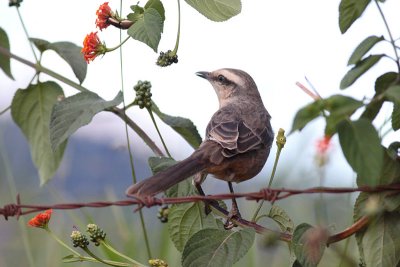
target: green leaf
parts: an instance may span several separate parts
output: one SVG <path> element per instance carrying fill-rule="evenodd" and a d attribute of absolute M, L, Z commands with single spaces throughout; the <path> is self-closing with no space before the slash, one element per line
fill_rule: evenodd
<path fill-rule="evenodd" d="M 270 218 L 274 220 L 279 226 L 283 232 L 293 233 L 294 227 L 294 223 L 286 212 L 286 211 L 279 207 L 280 206 L 273 205 L 270 210 L 268 216 Z"/>
<path fill-rule="evenodd" d="M 247 228 L 236 231 L 215 229 L 205 229 L 201 230 L 192 236 L 187 242 L 182 254 L 182 267 L 200 267 L 207 266 L 230 267 L 242 257 L 246 254 L 254 242 L 255 236 L 255 232 L 253 228 Z"/>
<path fill-rule="evenodd" d="M 396 131 L 400 129 L 400 105 L 399 103 L 395 103 L 393 107 L 392 118 L 392 122 L 391 120 L 393 130 Z"/>
<path fill-rule="evenodd" d="M 51 44 L 47 47 L 55 52 L 69 64 L 80 83 L 84 81 L 87 71 L 87 65 L 81 52 L 82 47 L 78 46 L 73 43 L 69 42 L 56 42 Z"/>
<path fill-rule="evenodd" d="M 292 128 L 290 132 L 291 133 L 292 133 L 297 130 L 301 131 L 307 124 L 316 118 L 320 116 L 322 111 L 324 107 L 323 102 L 322 100 L 317 100 L 313 102 L 302 108 L 297 112 L 293 121 Z"/>
<path fill-rule="evenodd" d="M 82 47 L 76 45 L 70 42 L 60 42 L 50 43 L 44 40 L 36 38 L 30 38 L 30 41 L 34 43 L 41 53 L 47 50 L 53 50 L 63 59 L 69 64 L 80 83 L 84 81 L 87 71 L 87 65 L 81 52 Z"/>
<path fill-rule="evenodd" d="M 355 222 L 362 218 L 362 217 L 366 215 L 366 212 L 365 205 L 367 201 L 371 194 L 363 192 L 361 192 L 357 198 L 354 206 L 353 217 L 353 221 Z M 365 232 L 365 228 L 361 229 L 355 233 L 355 239 L 356 239 L 359 252 L 360 256 L 360 261 L 363 262 L 365 257 L 362 242 L 362 238 Z"/>
<path fill-rule="evenodd" d="M 375 84 L 375 92 L 378 94 L 380 94 L 384 92 L 391 86 L 395 84 L 397 79 L 398 73 L 394 72 L 388 72 L 384 74 L 383 74 L 376 79 Z"/>
<path fill-rule="evenodd" d="M 48 47 L 50 43 L 50 42 L 47 41 L 42 39 L 36 38 L 29 38 L 30 41 L 35 45 L 38 50 L 42 53 L 50 48 L 48 48 Z"/>
<path fill-rule="evenodd" d="M 353 114 L 359 107 L 363 106 L 363 102 L 355 99 L 354 98 L 342 95 L 335 95 L 323 100 L 324 104 L 324 108 L 329 111 L 331 116 L 349 116 Z"/>
<path fill-rule="evenodd" d="M 10 59 L 9 57 L 2 54 L 0 54 L 0 69 L 4 70 L 3 71 L 9 78 L 14 80 L 14 79 L 11 72 Z M 10 50 L 10 46 L 8 37 L 6 32 L 0 27 L 0 47 L 2 47 L 8 50 Z"/>
<path fill-rule="evenodd" d="M 345 89 L 351 85 L 360 77 L 373 66 L 384 56 L 382 55 L 371 55 L 358 62 L 352 69 L 348 71 L 342 79 L 340 85 L 340 89 Z"/>
<path fill-rule="evenodd" d="M 400 213 L 396 212 L 386 213 L 382 214 L 370 223 L 367 229 L 362 235 L 361 242 L 364 253 L 364 259 L 367 266 L 381 267 L 392 266 L 397 266 L 400 262 L 400 254 L 398 253 L 400 250 L 400 235 L 398 234 L 400 231 Z"/>
<path fill-rule="evenodd" d="M 55 149 L 77 130 L 81 127 L 89 123 L 96 114 L 106 109 L 117 105 L 122 102 L 123 97 L 121 91 L 112 101 L 106 101 L 93 92 L 82 92 L 65 99 L 57 103 L 54 107 L 52 111 L 50 125 L 50 138 L 53 149 Z"/>
<path fill-rule="evenodd" d="M 241 12 L 241 0 L 185 0 L 186 2 L 200 13 L 209 19 L 213 21 L 221 22 L 229 19 L 237 15 Z"/>
<path fill-rule="evenodd" d="M 51 147 L 49 126 L 50 122 L 51 111 L 53 107 L 57 102 L 57 98 L 63 95 L 63 91 L 61 87 L 54 82 L 49 81 L 44 83 L 39 83 L 35 85 L 31 85 L 25 90 L 21 89 L 17 90 L 12 102 L 11 108 L 11 112 L 13 119 L 21 129 L 28 141 L 29 142 L 32 158 L 39 172 L 40 181 L 42 185 L 48 181 L 55 173 L 62 159 L 66 143 L 64 141 L 55 152 Z"/>
<path fill-rule="evenodd" d="M 340 2 L 339 9 L 339 27 L 342 34 L 346 32 L 351 26 L 363 13 L 366 8 L 370 2 L 370 0 L 343 0 Z"/>
<path fill-rule="evenodd" d="M 380 139 L 376 130 L 369 120 L 362 118 L 356 121 L 350 121 L 346 120 L 339 124 L 338 129 L 339 139 L 345 158 L 353 169 L 359 176 L 358 186 L 366 185 L 371 186 L 376 186 L 379 182 L 379 175 L 381 171 L 383 162 L 383 150 L 380 143 Z"/>
<path fill-rule="evenodd" d="M 400 85 L 395 85 L 390 87 L 385 91 L 385 95 L 388 99 L 394 103 L 399 104 L 400 104 Z"/>
<path fill-rule="evenodd" d="M 330 136 L 337 132 L 337 125 L 345 119 L 349 118 L 357 109 L 363 106 L 363 102 L 356 100 L 353 98 L 341 95 L 335 95 L 323 100 L 325 109 L 329 111 L 329 115 L 326 120 L 327 122 L 326 126 L 325 133 Z"/>
<path fill-rule="evenodd" d="M 379 37 L 375 36 L 369 36 L 360 43 L 354 51 L 351 56 L 348 62 L 348 66 L 349 65 L 357 64 L 372 47 L 379 42 L 384 40 L 384 37 L 382 36 Z"/>
<path fill-rule="evenodd" d="M 292 246 L 293 250 L 298 262 L 304 267 L 312 267 L 317 266 L 321 259 L 325 249 L 327 240 L 329 235 L 325 229 L 319 228 L 315 228 L 310 225 L 306 223 L 302 223 L 295 228 L 293 235 L 292 242 Z"/>
<path fill-rule="evenodd" d="M 168 226 L 170 237 L 178 251 L 182 252 L 186 243 L 192 235 L 203 229 L 209 228 L 210 229 L 218 229 L 219 228 L 216 220 L 212 214 L 205 215 L 205 204 L 202 202 L 195 202 L 193 203 L 189 203 L 172 205 L 169 211 L 168 218 Z"/>
<path fill-rule="evenodd" d="M 380 184 L 386 185 L 396 183 L 400 183 L 400 163 L 398 159 L 397 158 L 397 150 L 396 153 L 396 157 L 392 158 L 393 154 L 391 154 L 391 149 L 394 149 L 391 147 L 397 143 L 393 143 L 389 147 L 384 154 L 383 161 L 383 166 L 382 171 L 380 175 L 380 181 L 379 179 Z M 400 196 L 399 194 L 396 195 Z"/>
<path fill-rule="evenodd" d="M 374 101 L 372 101 L 367 105 L 365 110 L 360 117 L 368 119 L 372 122 L 378 114 L 384 102 L 384 99 L 380 98 L 380 94 L 381 94 L 385 91 L 396 81 L 397 77 L 397 73 L 393 72 L 389 72 L 382 75 L 376 79 L 375 84 L 375 93 L 374 98 L 373 96 Z"/>
<path fill-rule="evenodd" d="M 164 20 L 156 8 L 149 8 L 144 10 L 143 16 L 138 17 L 136 21 L 128 30 L 128 34 L 133 38 L 146 44 L 150 47 L 156 52 L 158 48 L 159 42 L 161 38 L 161 34 L 163 31 Z"/>
<path fill-rule="evenodd" d="M 149 0 L 146 4 L 144 8 L 145 9 L 153 8 L 158 11 L 163 21 L 165 21 L 165 10 L 163 5 L 161 1 L 159 0 Z"/>
<path fill-rule="evenodd" d="M 198 132 L 196 127 L 193 123 L 193 122 L 188 119 L 180 117 L 177 117 L 171 116 L 161 112 L 154 102 L 152 102 L 151 110 L 166 124 L 170 126 L 172 128 L 179 134 L 194 148 L 196 148 L 201 144 L 202 140 L 201 136 Z"/>
<path fill-rule="evenodd" d="M 134 13 L 129 13 L 127 16 L 128 20 L 132 21 L 134 23 L 140 19 L 141 18 L 143 18 L 144 8 L 143 8 L 138 5 L 132 5 L 131 8 Z"/>

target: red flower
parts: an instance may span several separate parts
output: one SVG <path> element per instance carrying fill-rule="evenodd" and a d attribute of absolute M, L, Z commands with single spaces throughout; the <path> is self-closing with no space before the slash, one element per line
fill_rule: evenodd
<path fill-rule="evenodd" d="M 107 28 L 110 24 L 108 20 L 109 18 L 113 16 L 113 11 L 112 13 L 110 6 L 109 8 L 108 2 L 106 2 L 102 4 L 96 12 L 97 17 L 96 22 L 96 27 L 97 27 L 101 30 Z"/>
<path fill-rule="evenodd" d="M 52 209 L 48 209 L 50 210 L 47 210 L 42 213 L 40 213 L 33 218 L 28 222 L 28 225 L 33 227 L 46 228 L 48 224 L 51 217 L 52 211 Z"/>
<path fill-rule="evenodd" d="M 317 154 L 321 155 L 325 155 L 328 150 L 330 149 L 331 145 L 330 140 L 331 142 L 331 136 L 326 135 L 321 139 L 318 140 L 316 144 L 316 146 Z"/>
<path fill-rule="evenodd" d="M 103 54 L 107 51 L 105 47 L 101 42 L 98 36 L 97 37 L 97 32 L 90 32 L 85 38 L 83 42 L 83 47 L 81 51 L 87 63 L 94 60 L 98 55 Z"/>

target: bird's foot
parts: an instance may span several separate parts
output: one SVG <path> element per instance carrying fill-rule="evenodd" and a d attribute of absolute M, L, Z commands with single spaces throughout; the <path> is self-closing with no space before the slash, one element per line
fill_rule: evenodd
<path fill-rule="evenodd" d="M 241 217 L 241 215 L 237 207 L 233 205 L 231 210 L 228 215 L 224 224 L 224 228 L 225 230 L 229 230 L 235 227 L 237 227 L 237 223 L 236 225 L 232 220 L 233 219 L 240 219 Z"/>

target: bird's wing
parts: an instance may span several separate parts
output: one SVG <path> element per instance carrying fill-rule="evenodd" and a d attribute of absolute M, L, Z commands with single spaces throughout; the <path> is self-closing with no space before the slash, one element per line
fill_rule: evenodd
<path fill-rule="evenodd" d="M 267 127 L 260 129 L 253 129 L 239 118 L 233 114 L 225 113 L 220 114 L 216 113 L 208 125 L 206 131 L 207 139 L 217 142 L 224 148 L 222 154 L 227 157 L 230 157 L 240 153 L 244 153 L 250 150 L 259 148 L 261 146 L 266 144 L 266 138 L 271 138 L 264 135 L 268 133 Z"/>

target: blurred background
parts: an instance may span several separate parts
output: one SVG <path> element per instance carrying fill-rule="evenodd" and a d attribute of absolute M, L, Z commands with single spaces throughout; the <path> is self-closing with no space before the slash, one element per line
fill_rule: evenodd
<path fill-rule="evenodd" d="M 178 52 L 179 63 L 162 69 L 154 64 L 159 55 L 143 44 L 132 39 L 123 46 L 124 85 L 126 103 L 130 103 L 134 98 L 133 87 L 138 80 L 149 80 L 152 84 L 153 100 L 162 111 L 170 115 L 187 117 L 193 121 L 202 136 L 209 119 L 218 107 L 216 97 L 211 86 L 193 74 L 198 71 L 210 71 L 225 67 L 244 69 L 257 83 L 265 105 L 272 116 L 272 124 L 276 133 L 280 127 L 290 132 L 292 121 L 298 109 L 313 100 L 294 84 L 300 82 L 309 87 L 306 76 L 322 97 L 340 93 L 339 82 L 348 70 L 347 61 L 354 48 L 369 35 L 388 35 L 376 6 L 370 5 L 363 16 L 345 35 L 341 35 L 338 25 L 338 9 L 340 1 L 290 0 L 286 1 L 242 1 L 242 13 L 228 21 L 219 23 L 209 21 L 182 0 L 181 7 L 181 38 Z M 54 179 L 40 188 L 37 173 L 32 163 L 27 142 L 7 112 L 0 117 L 0 206 L 14 201 L 18 192 L 25 204 L 46 204 L 124 199 L 124 190 L 132 181 L 123 122 L 112 114 L 103 113 L 96 115 L 90 124 L 78 130 L 70 139 L 61 166 Z M 338 187 L 355 185 L 355 175 L 344 159 L 336 135 L 332 140 L 325 163 L 321 165 L 316 143 L 323 137 L 324 125 L 322 120 L 316 120 L 302 131 L 291 134 L 282 153 L 273 187 L 304 188 L 322 185 Z M 30 36 L 47 40 L 51 42 L 68 41 L 81 45 L 86 34 L 95 30 L 95 13 L 102 1 L 26 1 L 21 4 L 20 11 Z M 132 212 L 133 207 L 111 207 L 99 209 L 84 209 L 72 211 L 55 211 L 51 223 L 52 230 L 67 243 L 74 226 L 83 230 L 88 222 L 95 222 L 104 229 L 114 245 L 136 259 L 145 262 L 146 256 L 138 215 Z M 42 231 L 26 227 L 27 217 L 23 217 L 17 222 L 14 218 L 0 221 L 0 266 L 64 266 L 60 259 L 69 254 Z M 333 232 L 340 231 L 352 223 L 352 207 L 357 194 L 340 195 L 302 195 L 279 201 L 278 205 L 285 209 L 296 225 L 304 222 L 323 225 Z M 83 85 L 108 100 L 112 99 L 121 88 L 119 53 L 115 52 L 98 58 L 88 66 L 88 73 Z M 282 242 L 267 246 L 263 237 L 259 236 L 252 249 L 236 266 L 259 266 L 268 262 L 270 266 L 290 266 L 290 255 L 287 245 Z M 0 27 L 7 32 L 13 53 L 31 61 L 34 59 L 15 8 L 8 8 L 8 1 L 1 1 L 0 6 Z M 155 255 L 168 261 L 171 266 L 179 266 L 179 255 L 167 235 L 167 227 L 156 219 L 157 208 L 145 209 L 146 223 L 150 229 L 151 246 Z M 13 60 L 11 66 L 15 81 L 10 80 L 0 71 L 0 111 L 10 105 L 13 95 L 18 88 L 26 88 L 34 75 L 34 70 Z M 333 245 L 327 249 L 321 266 L 352 266 L 357 263 L 358 255 L 354 239 Z M 385 58 L 344 93 L 357 99 L 372 97 L 374 80 L 383 73 L 395 69 L 395 65 Z M 164 30 L 158 51 L 174 49 L 177 29 L 177 1 L 163 1 L 166 11 Z M 135 167 L 139 180 L 151 175 L 146 161 L 153 152 L 130 130 L 129 135 L 133 151 Z M 175 160 L 186 158 L 193 149 L 175 132 L 158 120 L 158 125 Z M 267 185 L 276 151 L 274 146 L 265 168 L 256 178 L 234 187 L 238 191 L 251 192 Z M 74 75 L 67 64 L 50 50 L 43 55 L 42 65 L 73 79 Z M 133 108 L 127 113 L 162 147 L 147 111 Z M 398 12 L 400 5 L 399 1 L 388 1 L 381 6 L 396 39 L 400 34 Z M 98 34 L 109 48 L 119 43 L 119 30 L 110 27 Z M 209 178 L 204 186 L 207 193 L 228 192 L 225 183 Z M 257 204 L 240 201 L 242 215 L 250 217 Z M 385 132 L 380 126 L 393 109 L 389 105 L 384 107 L 384 115 L 375 121 L 378 131 Z M 389 44 L 381 42 L 372 52 L 391 51 Z M 134 2 L 124 0 L 122 16 L 126 16 Z M 399 137 L 393 133 L 385 136 L 383 142 L 386 146 Z M 75 89 L 61 84 L 67 96 L 77 93 Z M 120 1 L 108 1 L 111 8 L 119 10 Z M 273 222 L 265 220 L 260 222 L 271 228 L 278 229 Z M 90 263 L 76 263 L 69 266 L 98 266 Z M 51 78 L 41 74 L 41 81 Z"/>

